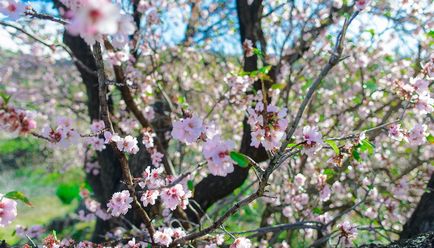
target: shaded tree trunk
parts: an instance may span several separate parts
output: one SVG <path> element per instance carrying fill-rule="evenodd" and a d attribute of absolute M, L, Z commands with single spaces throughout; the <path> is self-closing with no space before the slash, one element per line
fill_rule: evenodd
<path fill-rule="evenodd" d="M 400 235 L 401 239 L 405 239 L 416 236 L 421 233 L 429 232 L 430 231 L 434 231 L 434 174 L 433 174 L 427 186 L 428 191 L 423 194 L 418 205 L 410 218 L 404 226 L 403 230 Z"/>

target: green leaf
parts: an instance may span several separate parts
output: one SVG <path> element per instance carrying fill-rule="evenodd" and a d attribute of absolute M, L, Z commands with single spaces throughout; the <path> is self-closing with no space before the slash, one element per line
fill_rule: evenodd
<path fill-rule="evenodd" d="M 78 199 L 80 197 L 79 195 L 80 189 L 79 185 L 72 183 L 64 183 L 62 184 L 61 184 L 57 187 L 56 194 L 62 202 L 62 203 L 66 204 L 70 204 L 74 199 Z"/>
<path fill-rule="evenodd" d="M 233 151 L 229 153 L 232 160 L 236 162 L 240 167 L 245 168 L 249 165 L 250 162 L 247 156 L 243 154 L 238 152 Z"/>
<path fill-rule="evenodd" d="M 358 161 L 361 161 L 360 153 L 356 150 L 358 149 L 353 149 L 353 150 L 352 154 L 354 159 Z"/>
<path fill-rule="evenodd" d="M 336 173 L 333 169 L 329 168 L 325 168 L 327 169 L 324 169 L 323 174 L 328 176 L 332 176 L 336 174 Z"/>
<path fill-rule="evenodd" d="M 5 198 L 9 198 L 10 199 L 22 201 L 24 203 L 29 206 L 32 206 L 31 202 L 29 200 L 25 195 L 24 193 L 17 191 L 11 191 L 13 192 L 9 192 L 4 195 Z"/>
<path fill-rule="evenodd" d="M 259 69 L 260 74 L 261 73 L 268 74 L 268 73 L 271 69 L 272 68 L 271 65 L 266 65 L 268 66 L 265 66 Z"/>
<path fill-rule="evenodd" d="M 11 96 L 3 92 L 0 92 L 0 96 L 3 100 L 3 101 L 6 105 L 8 104 L 10 99 L 11 99 Z"/>
<path fill-rule="evenodd" d="M 427 36 L 431 38 L 432 39 L 434 39 L 434 30 L 430 30 L 427 34 Z"/>
<path fill-rule="evenodd" d="M 370 33 L 373 38 L 375 35 L 375 30 L 373 29 L 367 29 L 369 30 L 365 30 Z"/>
<path fill-rule="evenodd" d="M 428 141 L 429 142 L 432 144 L 434 144 L 434 136 L 431 134 L 429 134 L 426 138 Z"/>
<path fill-rule="evenodd" d="M 253 53 L 259 57 L 263 57 L 262 51 L 257 48 L 253 48 Z"/>
<path fill-rule="evenodd" d="M 318 207 L 317 207 L 313 209 L 313 213 L 316 215 L 321 215 L 322 213 L 322 209 Z"/>
<path fill-rule="evenodd" d="M 364 84 L 363 87 L 368 89 L 372 91 L 375 91 L 377 89 L 377 85 L 375 81 L 376 80 L 370 80 Z"/>
<path fill-rule="evenodd" d="M 368 152 L 371 156 L 374 152 L 375 148 L 374 144 L 373 144 L 367 139 L 365 139 L 361 141 L 361 148 L 360 146 L 361 151 L 368 151 Z"/>
<path fill-rule="evenodd" d="M 291 148 L 297 146 L 297 144 L 295 143 L 291 143 L 287 145 L 287 148 Z"/>
<path fill-rule="evenodd" d="M 179 96 L 178 98 L 178 102 L 179 104 L 183 104 L 187 101 L 186 100 L 184 96 Z"/>
<path fill-rule="evenodd" d="M 194 183 L 193 180 L 188 180 L 187 182 L 187 186 L 190 191 L 193 191 L 194 187 Z"/>
<path fill-rule="evenodd" d="M 281 83 L 280 84 L 276 83 L 277 84 L 274 84 L 270 87 L 275 90 L 280 89 L 281 90 L 285 88 L 285 84 Z"/>
<path fill-rule="evenodd" d="M 331 140 L 326 140 L 325 143 L 327 143 L 334 151 L 338 156 L 340 153 L 340 151 L 335 141 Z"/>

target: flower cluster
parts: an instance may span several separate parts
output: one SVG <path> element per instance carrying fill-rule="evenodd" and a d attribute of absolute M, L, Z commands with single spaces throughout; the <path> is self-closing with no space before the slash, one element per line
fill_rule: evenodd
<path fill-rule="evenodd" d="M 119 135 L 115 133 L 113 135 L 110 131 L 105 131 L 104 134 L 105 139 L 105 143 L 107 143 L 114 142 L 119 151 L 127 152 L 128 153 L 132 154 L 136 154 L 139 150 L 137 138 L 134 137 L 129 135 L 123 138 L 119 136 Z"/>
<path fill-rule="evenodd" d="M 395 124 L 390 124 L 388 127 L 388 134 L 390 138 L 400 141 L 403 140 L 410 143 L 410 145 L 417 146 L 424 144 L 426 141 L 427 129 L 427 125 L 423 124 L 416 123 L 410 131 L 408 131 L 401 129 L 400 124 L 393 123 Z"/>
<path fill-rule="evenodd" d="M 190 191 L 185 191 L 181 184 L 176 184 L 176 185 L 170 188 L 164 189 L 162 190 L 160 195 L 163 202 L 166 208 L 168 208 L 172 210 L 175 210 L 177 206 L 179 206 L 183 209 L 187 209 L 186 208 L 189 202 L 188 199 L 192 196 Z"/>
<path fill-rule="evenodd" d="M 250 240 L 246 238 L 242 237 L 240 237 L 236 239 L 230 246 L 230 248 L 248 248 L 252 247 L 252 244 Z"/>
<path fill-rule="evenodd" d="M 57 124 L 56 128 L 46 127 L 42 128 L 42 135 L 48 139 L 52 144 L 61 148 L 66 148 L 70 146 L 79 143 L 80 135 L 72 125 L 72 120 L 64 117 L 57 118 Z"/>
<path fill-rule="evenodd" d="M 303 148 L 302 153 L 303 153 L 309 156 L 312 156 L 318 151 L 322 148 L 323 144 L 322 138 L 322 134 L 318 131 L 317 127 L 305 126 L 303 129 L 302 134 L 302 138 Z"/>
<path fill-rule="evenodd" d="M 180 183 L 170 186 L 174 179 L 173 177 L 168 177 L 164 178 L 163 171 L 164 171 L 163 167 L 152 169 L 149 167 L 147 167 L 143 174 L 143 177 L 139 183 L 138 183 L 141 188 L 146 190 L 142 195 L 141 200 L 145 207 L 149 205 L 154 205 L 159 195 L 166 209 L 175 210 L 179 206 L 183 209 L 185 209 L 189 202 L 188 200 L 192 195 L 190 191 L 184 187 Z"/>
<path fill-rule="evenodd" d="M 69 10 L 64 15 L 64 17 L 70 19 L 66 29 L 73 35 L 80 35 L 89 45 L 93 45 L 97 41 L 101 42 L 104 35 L 112 35 L 114 44 L 118 44 L 118 48 L 124 46 L 128 40 L 128 35 L 134 34 L 135 28 L 132 17 L 121 12 L 121 7 L 108 0 L 89 0 L 85 1 L 73 0 L 62 0 L 62 2 Z"/>
<path fill-rule="evenodd" d="M 371 0 L 357 0 L 355 3 L 355 5 L 356 9 L 360 11 L 365 9 L 368 5 L 370 1 Z"/>
<path fill-rule="evenodd" d="M 189 144 L 193 143 L 198 140 L 201 135 L 204 131 L 203 122 L 200 118 L 196 116 L 192 116 L 187 118 L 176 121 L 173 124 L 173 128 L 171 134 L 173 138 L 178 140 L 187 144 Z"/>
<path fill-rule="evenodd" d="M 187 234 L 180 228 L 172 228 L 166 227 L 155 232 L 153 237 L 155 242 L 160 245 L 168 247 L 172 242 L 172 241 L 183 237 Z"/>
<path fill-rule="evenodd" d="M 17 0 L 1 0 L 0 3 L 0 13 L 7 16 L 12 20 L 16 20 L 22 16 L 25 12 L 26 8 L 26 5 L 22 3 Z"/>
<path fill-rule="evenodd" d="M 12 133 L 22 134 L 26 134 L 32 131 L 31 130 L 36 128 L 36 122 L 34 119 L 34 114 L 28 111 L 16 109 L 15 107 L 11 106 L 7 106 L 0 101 L 0 128 Z"/>
<path fill-rule="evenodd" d="M 0 227 L 4 227 L 10 224 L 17 216 L 17 202 L 11 199 L 6 198 L 3 194 L 0 194 Z"/>
<path fill-rule="evenodd" d="M 220 136 L 216 135 L 211 139 L 207 140 L 203 147 L 203 153 L 208 163 L 208 167 L 211 174 L 217 176 L 225 176 L 228 174 L 233 172 L 234 170 L 233 162 L 229 155 L 231 150 L 235 149 L 235 143 L 232 141 L 227 141 L 221 140 Z"/>
<path fill-rule="evenodd" d="M 288 125 L 288 121 L 286 118 L 287 113 L 287 109 L 283 107 L 280 111 L 275 105 L 270 104 L 266 106 L 264 106 L 262 93 L 258 93 L 254 99 L 255 107 L 248 107 L 247 111 L 248 113 L 248 122 L 251 127 L 251 132 L 252 140 L 250 145 L 257 148 L 260 144 L 267 150 L 271 150 L 280 146 L 281 144 L 281 139 L 284 137 L 285 131 Z"/>
<path fill-rule="evenodd" d="M 247 91 L 248 87 L 252 85 L 254 81 L 252 78 L 246 75 L 247 76 L 234 76 L 226 77 L 224 80 L 227 84 L 229 86 L 228 97 L 230 103 L 236 104 L 240 105 L 244 103 L 245 99 L 244 94 Z"/>
<path fill-rule="evenodd" d="M 124 191 L 114 193 L 112 197 L 112 198 L 107 205 L 108 209 L 108 213 L 109 211 L 113 217 L 114 216 L 117 217 L 121 215 L 125 215 L 132 206 L 131 205 L 131 201 L 132 203 L 133 199 L 130 195 L 129 191 L 125 190 L 122 190 Z"/>
<path fill-rule="evenodd" d="M 154 141 L 154 137 L 156 137 L 156 134 L 150 129 L 144 129 L 142 138 L 142 142 L 145 146 L 147 150 L 150 154 L 151 156 L 152 164 L 156 167 L 160 167 L 161 165 L 162 160 L 164 156 L 162 153 L 158 152 L 157 148 L 155 146 Z"/>
<path fill-rule="evenodd" d="M 349 247 L 353 246 L 352 245 L 352 241 L 356 238 L 357 234 L 357 230 L 356 226 L 352 224 L 348 221 L 346 221 L 338 225 L 338 227 L 340 231 L 340 237 L 342 241 L 344 246 Z"/>

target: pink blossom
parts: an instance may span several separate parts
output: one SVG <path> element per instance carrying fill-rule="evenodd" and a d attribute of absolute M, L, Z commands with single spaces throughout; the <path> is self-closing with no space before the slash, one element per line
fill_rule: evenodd
<path fill-rule="evenodd" d="M 129 57 L 130 56 L 126 53 L 121 51 L 118 51 L 114 52 L 108 52 L 108 54 L 109 60 L 111 64 L 117 66 L 121 66 L 123 62 L 124 62 L 128 61 Z"/>
<path fill-rule="evenodd" d="M 11 199 L 6 198 L 3 194 L 0 194 L 0 227 L 4 227 L 10 224 L 17 216 L 17 202 Z"/>
<path fill-rule="evenodd" d="M 154 147 L 154 137 L 156 137 L 156 134 L 153 132 L 149 130 L 147 130 L 143 132 L 142 142 L 148 150 L 149 149 Z"/>
<path fill-rule="evenodd" d="M 413 78 L 409 80 L 415 90 L 419 95 L 424 95 L 428 93 L 429 87 L 429 82 L 426 80 L 418 78 Z"/>
<path fill-rule="evenodd" d="M 252 244 L 250 240 L 246 238 L 242 237 L 237 238 L 234 242 L 234 243 L 229 246 L 231 248 L 248 248 L 252 247 Z"/>
<path fill-rule="evenodd" d="M 141 182 L 139 182 L 139 186 L 142 188 L 148 187 L 154 189 L 161 187 L 164 183 L 164 179 L 162 178 L 162 174 L 165 168 L 161 167 L 150 170 L 152 169 L 149 167 L 147 167 L 145 171 L 143 173 L 143 181 Z"/>
<path fill-rule="evenodd" d="M 150 205 L 154 205 L 156 200 L 157 199 L 159 195 L 159 191 L 157 190 L 146 190 L 142 195 L 141 200 L 143 204 L 144 207 L 147 207 L 150 203 Z"/>
<path fill-rule="evenodd" d="M 300 187 L 304 186 L 306 179 L 307 178 L 303 175 L 299 173 L 300 174 L 298 174 L 294 177 L 294 181 L 295 185 L 298 185 L 296 186 Z"/>
<path fill-rule="evenodd" d="M 72 18 L 67 26 L 67 30 L 74 35 L 80 35 L 89 45 L 93 45 L 97 41 L 101 41 L 103 35 L 114 35 L 118 33 L 123 35 L 128 34 L 132 34 L 130 25 L 122 24 L 122 17 L 119 6 L 107 0 L 87 0 L 85 4 L 79 4 L 67 7 L 71 8 L 72 14 Z M 130 21 L 132 19 L 126 19 L 126 22 Z"/>
<path fill-rule="evenodd" d="M 124 138 L 122 138 L 116 134 L 111 137 L 111 140 L 116 143 L 117 147 L 120 151 L 123 151 L 128 153 L 135 154 L 139 151 L 138 142 L 136 138 L 129 135 Z"/>
<path fill-rule="evenodd" d="M 77 144 L 79 143 L 80 135 L 73 127 L 72 120 L 67 118 L 61 117 L 57 119 L 57 122 L 58 126 L 54 129 L 53 129 L 49 127 L 44 127 L 42 130 L 42 135 L 48 138 L 52 144 L 53 144 L 58 147 L 62 148 L 66 148 L 70 146 L 70 145 Z"/>
<path fill-rule="evenodd" d="M 419 95 L 419 96 L 415 104 L 415 106 L 416 112 L 417 112 L 422 115 L 424 115 L 433 112 L 434 108 L 434 99 L 432 98 L 427 94 L 428 95 Z"/>
<path fill-rule="evenodd" d="M 172 242 L 173 241 L 172 238 L 173 232 L 171 228 L 164 228 L 161 232 L 161 230 L 156 231 L 153 236 L 155 242 L 160 245 L 168 247 Z"/>
<path fill-rule="evenodd" d="M 173 239 L 178 239 L 183 237 L 186 236 L 186 235 L 185 231 L 181 228 L 174 228 L 172 231 L 172 235 Z"/>
<path fill-rule="evenodd" d="M 104 128 L 105 130 L 105 124 L 103 120 L 93 120 L 93 121 L 90 128 L 93 133 L 97 133 L 103 130 Z"/>
<path fill-rule="evenodd" d="M 265 109 L 263 103 L 261 101 L 263 95 L 259 93 L 256 98 L 257 101 L 254 109 L 250 107 L 247 109 L 248 115 L 248 122 L 250 125 L 252 130 L 251 134 L 252 138 L 250 146 L 259 147 L 260 143 L 266 150 L 271 150 L 276 148 L 281 145 L 281 140 L 284 136 L 286 128 L 288 124 L 288 120 L 286 119 L 286 115 L 287 109 L 283 107 L 280 111 L 275 105 L 269 104 Z M 263 113 L 264 109 L 267 113 Z"/>
<path fill-rule="evenodd" d="M 348 221 L 346 221 L 338 225 L 338 227 L 340 230 L 340 237 L 342 240 L 344 245 L 346 246 L 350 246 L 353 240 L 356 238 L 357 234 L 357 230 L 356 226 L 352 224 Z"/>
<path fill-rule="evenodd" d="M 4 129 L 11 133 L 15 133 L 24 135 L 29 133 L 36 128 L 36 121 L 32 118 L 34 118 L 34 114 L 29 111 L 21 110 L 9 105 L 4 105 L 0 98 L 0 129 Z"/>
<path fill-rule="evenodd" d="M 331 190 L 329 186 L 329 185 L 326 184 L 320 191 L 320 200 L 323 202 L 328 201 L 330 198 L 331 194 Z"/>
<path fill-rule="evenodd" d="M 97 151 L 101 151 L 105 149 L 106 148 L 104 139 L 103 139 L 96 137 L 90 137 L 87 139 L 87 143 L 92 146 L 91 147 Z"/>
<path fill-rule="evenodd" d="M 160 196 L 166 208 L 173 210 L 175 210 L 178 205 L 182 208 L 185 209 L 187 204 L 188 204 L 188 198 L 192 196 L 190 191 L 185 192 L 181 184 L 176 184 L 176 185 L 168 189 L 163 189 Z"/>
<path fill-rule="evenodd" d="M 408 137 L 409 143 L 416 146 L 424 144 L 426 140 L 426 132 L 427 126 L 422 124 L 416 124 L 410 131 L 408 135 Z"/>
<path fill-rule="evenodd" d="M 356 0 L 355 7 L 356 5 L 356 9 L 360 11 L 361 10 L 365 9 L 368 5 L 370 1 L 371 0 Z"/>
<path fill-rule="evenodd" d="M 282 209 L 282 213 L 285 217 L 290 218 L 292 218 L 294 213 L 293 214 L 293 210 L 291 206 L 287 206 Z"/>
<path fill-rule="evenodd" d="M 173 128 L 171 134 L 173 138 L 185 143 L 189 144 L 195 142 L 200 136 L 204 130 L 202 121 L 199 117 L 195 116 L 192 117 L 173 122 Z"/>
<path fill-rule="evenodd" d="M 133 199 L 130 195 L 129 191 L 125 190 L 122 190 L 124 191 L 114 193 L 112 197 L 112 198 L 107 205 L 108 209 L 108 210 L 111 214 L 113 216 L 117 217 L 121 215 L 125 215 L 132 206 L 131 205 L 131 201 L 132 203 Z"/>
<path fill-rule="evenodd" d="M 302 140 L 305 142 L 303 151 L 301 152 L 309 156 L 313 155 L 322 148 L 323 143 L 322 138 L 322 134 L 318 131 L 317 127 L 304 126 L 306 127 L 303 128 Z"/>
<path fill-rule="evenodd" d="M 12 20 L 16 20 L 22 16 L 23 15 L 24 15 L 26 9 L 26 5 L 22 3 L 17 0 L 1 0 L 0 3 L 0 13 L 5 15 L 9 17 Z"/>
<path fill-rule="evenodd" d="M 203 147 L 203 153 L 208 163 L 208 167 L 212 175 L 219 176 L 225 176 L 228 174 L 233 172 L 234 170 L 233 162 L 229 155 L 230 151 L 235 148 L 235 143 L 232 141 L 224 141 L 217 135 L 211 139 L 206 142 Z"/>
<path fill-rule="evenodd" d="M 389 137 L 398 141 L 400 141 L 404 138 L 404 134 L 402 129 L 400 128 L 400 124 L 392 123 L 394 124 L 389 125 L 388 128 L 388 133 Z"/>
<path fill-rule="evenodd" d="M 164 156 L 163 154 L 155 150 L 153 150 L 153 152 L 151 154 L 152 163 L 155 167 L 159 167 L 161 164 L 162 160 Z"/>

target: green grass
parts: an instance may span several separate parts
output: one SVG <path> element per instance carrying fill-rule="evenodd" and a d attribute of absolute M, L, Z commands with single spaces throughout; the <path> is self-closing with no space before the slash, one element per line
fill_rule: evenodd
<path fill-rule="evenodd" d="M 15 244 L 19 241 L 19 237 L 12 235 L 15 229 L 16 225 L 20 225 L 28 227 L 34 225 L 46 225 L 56 218 L 63 217 L 75 210 L 78 204 L 78 201 L 76 196 L 65 204 L 64 197 L 62 200 L 58 194 L 59 187 L 66 184 L 73 185 L 78 185 L 82 184 L 84 176 L 82 170 L 76 167 L 62 174 L 58 173 L 51 173 L 40 166 L 31 166 L 14 170 L 0 171 L 0 185 L 1 193 L 6 193 L 10 191 L 21 191 L 28 197 L 32 204 L 32 208 L 18 201 L 18 215 L 16 220 L 11 224 L 4 228 L 0 228 L 0 239 L 5 239 L 8 244 Z M 71 227 L 75 229 L 89 230 L 90 224 L 87 223 L 87 226 L 81 227 Z M 53 230 L 46 230 L 50 232 Z"/>
<path fill-rule="evenodd" d="M 72 204 L 67 205 L 62 203 L 56 196 L 52 195 L 46 195 L 34 198 L 30 198 L 33 206 L 32 208 L 21 203 L 18 204 L 18 216 L 16 220 L 10 225 L 5 228 L 0 229 L 0 238 L 5 239 L 8 244 L 15 244 L 19 241 L 19 237 L 13 235 L 14 230 L 16 225 L 20 225 L 28 227 L 34 225 L 43 225 L 49 223 L 52 219 L 63 216 L 71 212 L 75 209 L 77 205 L 77 200 Z"/>

